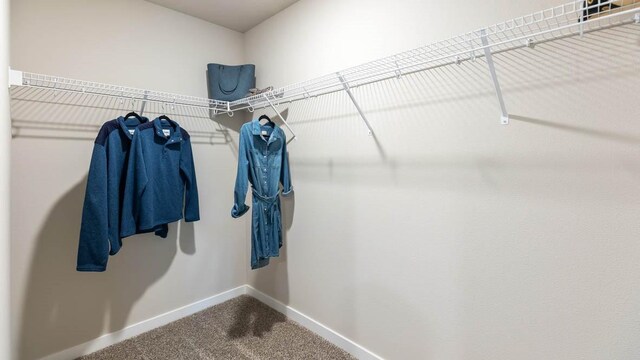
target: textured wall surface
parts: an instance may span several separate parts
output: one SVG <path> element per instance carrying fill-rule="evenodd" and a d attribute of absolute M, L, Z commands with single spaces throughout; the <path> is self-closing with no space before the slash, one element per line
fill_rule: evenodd
<path fill-rule="evenodd" d="M 637 359 L 640 355 L 639 236 L 640 127 L 636 105 L 640 86 L 640 27 L 635 25 L 495 56 L 495 61 L 512 121 L 508 127 L 499 125 L 499 109 L 484 59 L 353 90 L 378 136 L 375 143 L 344 92 L 283 107 L 299 139 L 289 147 L 296 198 L 284 205 L 290 218 L 285 257 L 267 269 L 251 273 L 250 284 L 288 304 L 388 359 Z M 257 63 L 259 86 L 279 86 L 328 73 L 562 3 L 558 1 L 423 1 L 303 0 L 245 34 L 246 61 Z"/>
<path fill-rule="evenodd" d="M 387 359 L 568 359 L 636 359 L 640 357 L 639 228 L 640 134 L 636 104 L 640 86 L 640 26 L 628 26 L 495 56 L 496 65 L 512 122 L 501 127 L 497 102 L 484 59 L 353 89 L 378 136 L 372 139 L 344 92 L 282 107 L 300 139 L 289 146 L 296 197 L 282 200 L 286 242 L 283 254 L 267 268 L 248 273 L 249 216 L 234 221 L 229 216 L 236 165 L 236 132 L 244 118 L 217 119 L 232 130 L 226 138 L 207 113 L 196 111 L 178 121 L 198 138 L 194 151 L 200 188 L 202 220 L 195 224 L 172 225 L 168 240 L 144 235 L 129 239 L 104 274 L 78 274 L 74 270 L 78 231 L 92 141 L 100 123 L 140 105 L 124 101 L 24 90 L 13 94 L 11 162 L 12 343 L 22 359 L 36 359 L 248 282 Z M 562 3 L 556 0 L 475 2 L 461 1 L 302 0 L 244 35 L 141 1 L 12 1 L 11 65 L 16 69 L 202 96 L 206 95 L 204 71 L 206 62 L 256 63 L 259 86 L 279 86 L 307 79 Z M 147 109 L 150 115 L 171 111 L 157 103 Z"/>
<path fill-rule="evenodd" d="M 12 142 L 11 190 L 13 195 L 11 232 L 12 242 L 12 302 L 13 342 L 20 359 L 33 359 L 71 347 L 246 283 L 246 221 L 233 219 L 229 216 L 236 165 L 234 134 L 227 140 L 205 110 L 187 110 L 188 116 L 172 115 L 171 105 L 151 104 L 146 107 L 146 116 L 167 113 L 191 133 L 200 195 L 201 221 L 194 223 L 171 224 L 168 239 L 161 239 L 149 235 L 126 238 L 121 252 L 110 259 L 106 273 L 76 273 L 75 262 L 82 207 L 93 140 L 101 123 L 141 106 L 126 99 L 108 99 L 79 94 L 56 93 L 31 89 L 19 89 L 13 92 L 12 113 L 15 136 Z M 243 58 L 242 34 L 142 1 L 61 1 L 21 0 L 12 2 L 12 39 L 11 66 L 20 70 L 206 97 L 205 67 L 208 62 L 241 63 Z"/>

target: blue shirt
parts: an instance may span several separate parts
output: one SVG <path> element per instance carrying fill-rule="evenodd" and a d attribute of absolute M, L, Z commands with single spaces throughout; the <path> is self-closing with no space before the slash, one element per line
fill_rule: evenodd
<path fill-rule="evenodd" d="M 77 271 L 105 271 L 109 255 L 116 255 L 122 246 L 120 234 L 120 211 L 123 199 L 127 162 L 131 145 L 132 134 L 141 123 L 137 118 L 125 119 L 121 117 L 104 123 L 95 140 L 88 176 L 84 202 L 76 267 Z M 167 227 L 162 225 L 149 231 L 155 230 L 157 235 L 167 237 Z M 147 118 L 142 118 L 142 123 L 148 122 Z"/>
<path fill-rule="evenodd" d="M 282 183 L 282 194 L 286 196 L 292 193 L 292 189 L 286 141 L 286 136 L 283 130 L 271 122 L 266 125 L 261 125 L 257 119 L 243 125 L 240 130 L 238 165 L 234 194 L 234 205 L 231 212 L 232 217 L 236 218 L 245 214 L 250 208 L 244 203 L 248 189 L 248 183 L 251 183 L 253 196 L 251 266 L 253 270 L 268 265 L 270 257 L 279 256 L 279 250 L 282 245 L 281 216 L 280 212 L 279 187 Z"/>
<path fill-rule="evenodd" d="M 198 194 L 195 170 L 191 144 L 189 134 L 174 121 L 163 116 L 140 126 L 133 137 L 123 202 L 121 236 L 126 237 L 147 229 L 152 229 L 158 225 L 177 221 L 183 218 L 183 204 L 185 222 L 199 221 L 199 211 Z"/>

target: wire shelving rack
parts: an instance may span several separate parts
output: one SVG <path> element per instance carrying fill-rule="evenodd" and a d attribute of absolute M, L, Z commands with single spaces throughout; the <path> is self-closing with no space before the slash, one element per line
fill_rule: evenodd
<path fill-rule="evenodd" d="M 490 77 L 495 89 L 500 111 L 501 124 L 509 124 L 509 115 L 502 95 L 498 75 L 492 59 L 493 55 L 526 47 L 533 48 L 538 44 L 635 23 L 640 27 L 640 0 L 594 0 L 590 6 L 587 1 L 575 1 L 497 24 L 390 56 L 372 61 L 317 78 L 288 85 L 260 94 L 229 102 L 184 95 L 71 79 L 50 75 L 36 74 L 9 69 L 10 85 L 43 88 L 58 91 L 85 93 L 127 100 L 168 104 L 174 107 L 192 107 L 209 109 L 213 116 L 225 113 L 232 117 L 235 112 L 243 110 L 253 111 L 269 107 L 273 109 L 293 135 L 292 140 L 297 137 L 285 119 L 280 116 L 277 106 L 342 91 L 348 94 L 368 129 L 370 136 L 375 133 L 350 89 L 444 66 L 458 65 L 484 57 L 487 64 Z"/>

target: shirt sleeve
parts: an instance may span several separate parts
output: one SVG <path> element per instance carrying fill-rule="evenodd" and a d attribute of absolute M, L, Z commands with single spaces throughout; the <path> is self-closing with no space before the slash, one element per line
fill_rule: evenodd
<path fill-rule="evenodd" d="M 192 222 L 200 220 L 199 209 L 198 191 L 196 177 L 195 168 L 190 139 L 187 139 L 182 143 L 180 165 L 181 175 L 185 184 L 185 198 L 184 217 L 186 222 Z"/>
<path fill-rule="evenodd" d="M 244 128 L 242 128 L 240 134 L 237 174 L 234 191 L 234 205 L 231 211 L 232 218 L 237 218 L 242 216 L 251 208 L 245 204 L 246 195 L 248 190 L 249 160 L 249 154 L 248 156 L 249 146 L 246 137 L 243 133 Z"/>
<path fill-rule="evenodd" d="M 109 239 L 109 224 L 107 175 L 107 161 L 105 145 L 96 143 L 95 142 L 93 150 L 88 177 L 84 201 L 77 259 L 77 271 L 92 272 L 106 271 L 110 248 L 110 241 L 116 241 L 119 239 Z"/>
<path fill-rule="evenodd" d="M 141 196 L 148 182 L 148 177 L 146 169 L 143 150 L 142 137 L 139 135 L 141 131 L 136 131 L 133 137 L 130 152 L 127 170 L 125 174 L 126 178 L 122 208 L 121 227 L 121 237 L 127 237 L 136 234 L 137 228 L 137 223 L 139 211 L 139 204 Z"/>
<path fill-rule="evenodd" d="M 282 195 L 287 196 L 291 195 L 293 191 L 293 187 L 291 181 L 289 161 L 288 153 L 287 148 L 286 137 L 283 135 L 284 144 L 282 150 L 282 157 L 281 155 L 282 160 L 280 178 L 280 182 L 283 186 Z"/>

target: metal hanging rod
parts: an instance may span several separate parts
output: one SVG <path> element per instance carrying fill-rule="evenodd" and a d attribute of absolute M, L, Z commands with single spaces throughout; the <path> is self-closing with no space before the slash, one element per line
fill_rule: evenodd
<path fill-rule="evenodd" d="M 454 64 L 458 65 L 484 57 L 498 98 L 501 123 L 508 124 L 509 117 L 492 55 L 526 47 L 532 48 L 539 44 L 633 23 L 640 24 L 640 0 L 613 0 L 594 2 L 590 7 L 585 0 L 575 0 L 569 3 L 510 20 L 458 36 L 310 80 L 289 85 L 264 93 L 229 102 L 176 94 L 139 89 L 23 72 L 10 69 L 9 79 L 10 85 L 26 86 L 72 92 L 77 92 L 126 99 L 139 100 L 144 104 L 150 102 L 209 109 L 215 114 L 227 113 L 231 117 L 235 111 L 246 110 L 253 111 L 266 108 L 276 109 L 278 105 L 343 91 L 347 92 L 371 135 L 374 131 L 351 90 L 357 87 Z M 586 14 L 598 16 L 587 19 Z M 291 130 L 285 120 L 284 125 Z"/>

